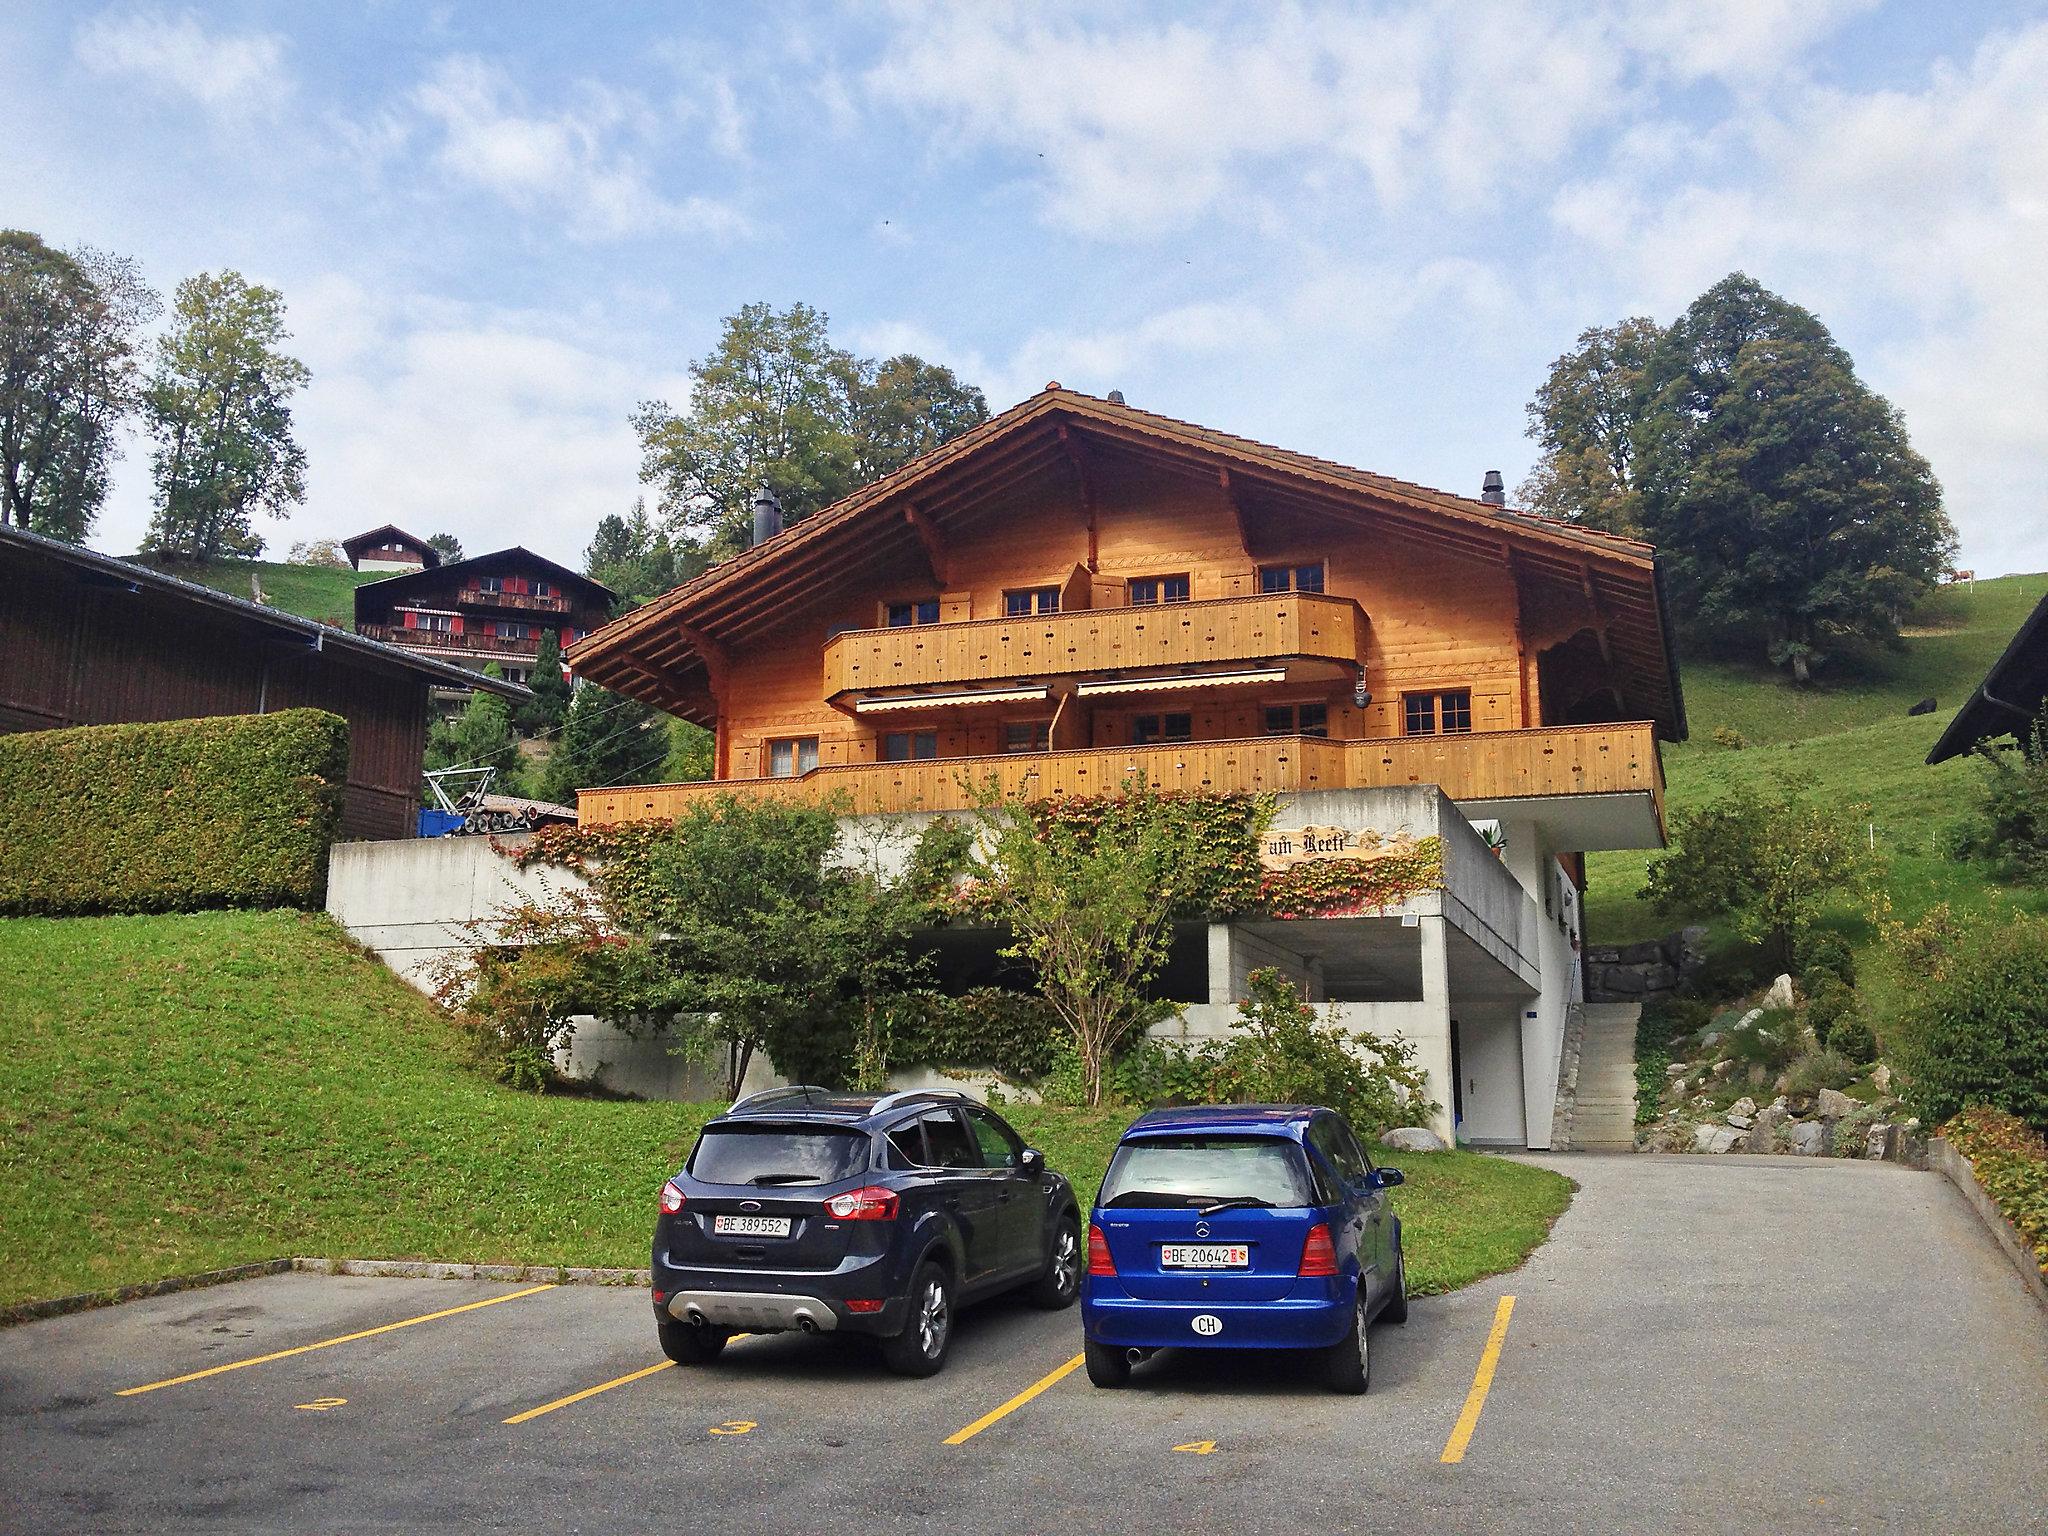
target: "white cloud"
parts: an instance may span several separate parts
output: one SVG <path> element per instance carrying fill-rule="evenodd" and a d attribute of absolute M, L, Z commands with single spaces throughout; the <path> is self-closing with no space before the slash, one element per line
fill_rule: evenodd
<path fill-rule="evenodd" d="M 95 74 L 126 77 L 161 95 L 189 99 L 220 118 L 232 119 L 270 114 L 281 108 L 294 90 L 282 38 L 272 33 L 209 32 L 190 11 L 172 17 L 156 11 L 138 11 L 119 16 L 110 10 L 79 28 L 73 40 L 75 57 Z"/>
<path fill-rule="evenodd" d="M 642 158 L 617 141 L 648 136 L 654 127 L 644 107 L 627 95 L 594 86 L 584 87 L 578 107 L 542 114 L 527 111 L 504 72 L 473 56 L 446 57 L 412 97 L 416 108 L 441 130 L 435 160 L 450 175 L 492 193 L 522 213 L 554 208 L 567 212 L 577 238 L 604 240 L 665 232 L 727 237 L 743 232 L 746 220 L 727 204 L 698 194 L 672 200 L 657 189 Z M 729 125 L 714 128 L 715 136 L 738 132 Z"/>

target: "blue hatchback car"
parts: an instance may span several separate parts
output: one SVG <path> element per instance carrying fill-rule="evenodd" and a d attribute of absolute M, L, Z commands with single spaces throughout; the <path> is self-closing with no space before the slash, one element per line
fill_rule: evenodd
<path fill-rule="evenodd" d="M 1175 1108 L 1147 1113 L 1127 1128 L 1106 1173 L 1088 1230 L 1088 1263 L 1081 1294 L 1087 1372 L 1097 1387 L 1122 1386 L 1136 1363 L 1166 1347 L 1313 1350 L 1326 1383 L 1337 1392 L 1364 1392 L 1369 1378 L 1369 1326 L 1376 1321 L 1405 1322 L 1407 1305 L 1400 1225 L 1385 1192 L 1403 1181 L 1398 1169 L 1377 1168 L 1342 1116 L 1325 1107 L 1249 1105 Z"/>

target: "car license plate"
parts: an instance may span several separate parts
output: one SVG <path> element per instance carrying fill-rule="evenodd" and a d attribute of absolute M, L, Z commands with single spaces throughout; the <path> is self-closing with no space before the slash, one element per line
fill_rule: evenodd
<path fill-rule="evenodd" d="M 1163 1268 L 1209 1269 L 1247 1268 L 1249 1264 L 1248 1244 L 1195 1244 L 1191 1245 L 1163 1245 L 1161 1263 Z"/>
<path fill-rule="evenodd" d="M 713 1233 L 725 1235 L 786 1238 L 790 1235 L 792 1222 L 790 1217 L 718 1214 L 713 1217 Z"/>

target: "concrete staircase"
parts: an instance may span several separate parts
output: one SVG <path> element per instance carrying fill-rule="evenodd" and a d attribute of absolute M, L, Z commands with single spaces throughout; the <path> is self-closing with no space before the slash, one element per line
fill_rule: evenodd
<path fill-rule="evenodd" d="M 1633 1151 L 1634 1145 L 1635 1077 L 1634 1043 L 1641 1005 L 1607 1003 L 1584 1005 L 1584 1029 L 1578 1064 L 1575 1101 L 1569 1135 L 1570 1150 L 1593 1152 Z"/>

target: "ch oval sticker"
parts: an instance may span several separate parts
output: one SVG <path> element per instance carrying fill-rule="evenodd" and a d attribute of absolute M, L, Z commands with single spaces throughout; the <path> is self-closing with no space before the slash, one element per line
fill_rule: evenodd
<path fill-rule="evenodd" d="M 1203 1337 L 1214 1337 L 1223 1331 L 1223 1321 L 1214 1314 L 1196 1314 L 1191 1321 L 1192 1330 Z"/>

